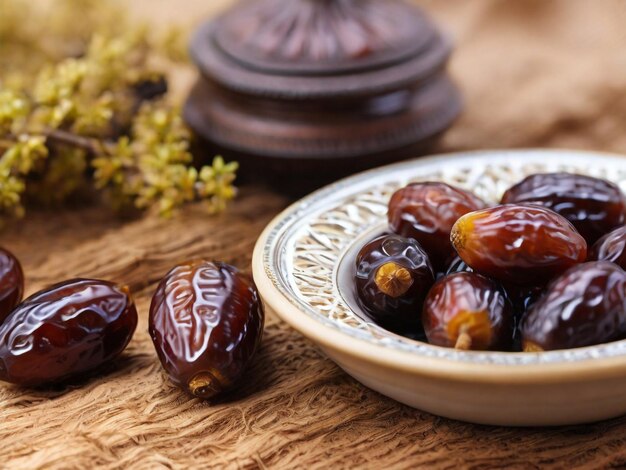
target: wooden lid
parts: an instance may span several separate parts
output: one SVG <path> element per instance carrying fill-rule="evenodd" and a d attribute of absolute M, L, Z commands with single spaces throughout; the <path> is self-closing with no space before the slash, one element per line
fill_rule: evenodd
<path fill-rule="evenodd" d="M 448 58 L 450 46 L 427 17 L 412 5 L 400 0 L 250 0 L 238 4 L 219 18 L 202 26 L 193 37 L 191 45 L 192 57 L 206 77 L 232 90 L 248 94 L 298 99 L 340 97 L 380 93 L 424 80 L 441 68 Z"/>

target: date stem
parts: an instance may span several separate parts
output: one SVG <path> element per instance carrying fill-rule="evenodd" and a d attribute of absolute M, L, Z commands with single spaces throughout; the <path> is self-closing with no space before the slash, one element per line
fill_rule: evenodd
<path fill-rule="evenodd" d="M 454 348 L 458 350 L 470 350 L 472 345 L 472 339 L 471 335 L 467 332 L 467 327 L 463 327 L 465 331 L 461 331 L 459 335 L 455 344 Z"/>
<path fill-rule="evenodd" d="M 375 282 L 378 287 L 383 293 L 392 297 L 396 298 L 406 293 L 413 283 L 413 282 L 410 272 L 405 268 L 393 262 L 387 262 L 378 268 L 375 277 Z"/>

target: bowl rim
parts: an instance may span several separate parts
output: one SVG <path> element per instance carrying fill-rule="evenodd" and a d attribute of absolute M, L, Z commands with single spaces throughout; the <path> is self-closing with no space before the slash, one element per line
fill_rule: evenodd
<path fill-rule="evenodd" d="M 253 252 L 252 269 L 254 279 L 264 302 L 280 318 L 303 335 L 317 343 L 324 349 L 329 350 L 381 366 L 420 375 L 474 383 L 544 383 L 581 382 L 591 379 L 607 379 L 624 376 L 626 372 L 626 355 L 591 357 L 574 361 L 561 361 L 518 364 L 479 363 L 470 361 L 459 361 L 444 357 L 432 357 L 383 346 L 349 334 L 316 320 L 294 304 L 273 283 L 268 273 L 269 267 L 265 265 L 265 253 L 271 246 L 271 237 L 286 218 L 298 210 L 325 195 L 385 171 L 390 171 L 414 164 L 420 166 L 445 160 L 477 157 L 510 156 L 520 156 L 538 152 L 551 154 L 553 158 L 567 154 L 582 157 L 600 157 L 620 160 L 626 168 L 626 157 L 616 153 L 560 149 L 529 148 L 512 150 L 483 150 L 464 152 L 453 152 L 423 157 L 380 167 L 353 175 L 321 188 L 291 204 L 272 219 L 258 238 Z M 554 353 L 554 351 L 534 353 L 475 352 L 471 351 L 464 354 L 532 355 L 537 356 Z M 576 351 L 594 351 L 599 345 L 577 348 Z M 447 349 L 428 344 L 428 348 Z M 626 344 L 626 340 L 613 342 Z"/>

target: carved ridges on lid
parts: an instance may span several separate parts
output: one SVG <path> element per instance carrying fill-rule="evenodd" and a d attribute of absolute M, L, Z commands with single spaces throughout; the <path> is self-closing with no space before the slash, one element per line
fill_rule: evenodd
<path fill-rule="evenodd" d="M 253 57 L 278 62 L 327 63 L 331 64 L 370 58 L 410 47 L 414 48 L 431 40 L 433 29 L 427 19 L 415 8 L 402 1 L 393 0 L 254 0 L 242 4 L 225 15 L 217 35 L 218 44 L 231 54 L 239 58 Z"/>

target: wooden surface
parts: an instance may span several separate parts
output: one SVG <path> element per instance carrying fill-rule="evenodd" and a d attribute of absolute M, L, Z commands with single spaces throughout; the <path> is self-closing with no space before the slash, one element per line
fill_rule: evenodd
<path fill-rule="evenodd" d="M 52 282 L 75 276 L 101 277 L 131 284 L 141 314 L 138 330 L 127 352 L 102 375 L 48 391 L 27 391 L 0 385 L 0 468 L 303 468 L 343 468 L 359 466 L 371 468 L 594 468 L 626 466 L 626 417 L 587 426 L 546 429 L 519 429 L 477 426 L 444 419 L 400 405 L 358 384 L 327 359 L 312 344 L 274 318 L 269 317 L 262 349 L 248 377 L 233 396 L 212 404 L 189 398 L 172 386 L 163 375 L 147 333 L 147 308 L 157 281 L 174 264 L 195 257 L 219 259 L 249 270 L 252 247 L 262 228 L 289 200 L 261 187 L 247 187 L 225 215 L 210 219 L 199 207 L 191 207 L 171 221 L 150 217 L 122 222 L 100 207 L 60 212 L 31 212 L 29 218 L 0 235 L 0 243 L 15 251 L 23 262 L 28 281 L 28 294 Z M 467 112 L 445 139 L 440 150 L 527 146 L 559 146 L 626 152 L 626 40 L 626 3 L 618 1 L 589 2 L 585 0 L 504 2 L 448 0 L 423 2 L 460 45 L 451 67 L 466 97 Z M 221 2 L 209 1 L 129 1 L 134 13 L 164 18 L 196 20 Z"/>

